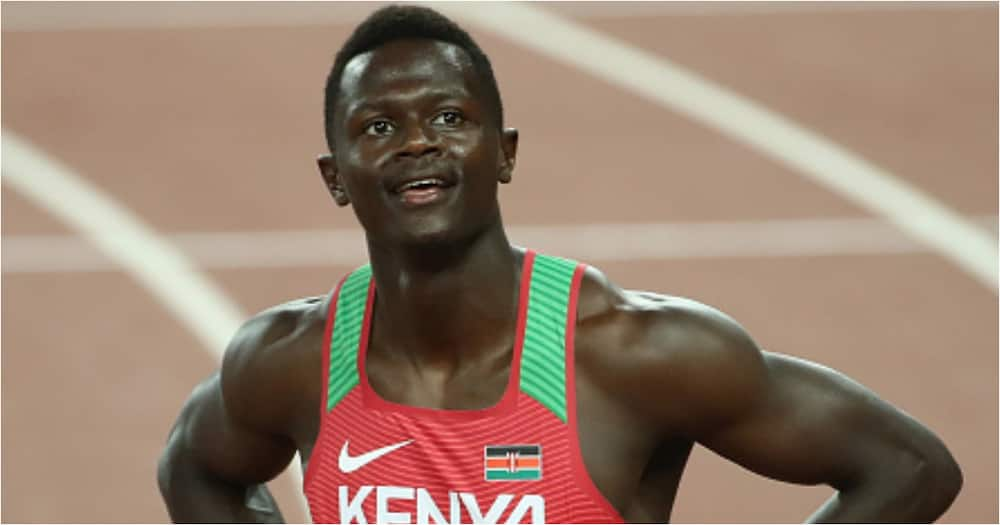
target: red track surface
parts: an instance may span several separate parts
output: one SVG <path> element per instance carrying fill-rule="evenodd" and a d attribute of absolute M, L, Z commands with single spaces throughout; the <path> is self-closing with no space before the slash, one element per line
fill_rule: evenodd
<path fill-rule="evenodd" d="M 313 157 L 322 150 L 321 87 L 333 54 L 353 25 L 351 20 L 340 25 L 293 27 L 7 31 L 2 34 L 3 128 L 17 132 L 84 175 L 163 233 L 240 230 L 318 229 L 355 225 L 351 212 L 334 207 L 315 173 Z M 964 215 L 997 215 L 997 5 L 945 8 L 925 4 L 884 9 L 710 13 L 700 15 L 588 16 L 583 23 L 681 64 L 794 119 L 892 171 Z M 191 387 L 214 368 L 213 358 L 126 273 L 4 273 L 2 296 L 3 522 L 149 522 L 166 520 L 155 485 L 155 461 L 173 418 Z M 804 356 L 846 372 L 940 432 L 965 470 L 966 486 L 945 522 L 995 522 L 998 518 L 997 296 L 940 256 L 929 254 L 683 259 L 597 264 L 622 285 L 694 297 L 735 315 L 767 349 Z M 503 207 L 509 225 L 868 217 L 867 212 L 720 134 L 489 33 L 475 34 L 494 61 L 511 124 L 521 128 L 521 149 L 514 183 L 503 190 Z M 681 486 L 673 518 L 682 522 L 789 522 L 802 519 L 830 493 L 823 487 L 804 488 L 767 481 L 698 449 Z M 209 272 L 248 313 L 294 297 L 326 292 L 347 267 L 217 270 Z M 4 184 L 3 237 L 71 231 Z M 300 520 L 289 482 L 275 489 L 289 519 Z"/>

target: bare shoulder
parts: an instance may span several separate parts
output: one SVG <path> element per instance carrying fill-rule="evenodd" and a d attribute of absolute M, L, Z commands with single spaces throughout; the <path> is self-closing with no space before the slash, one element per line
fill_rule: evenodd
<path fill-rule="evenodd" d="M 251 425 L 267 431 L 284 430 L 295 424 L 291 419 L 301 412 L 302 405 L 311 403 L 313 394 L 309 389 L 318 388 L 322 341 L 329 296 L 318 296 L 294 300 L 269 308 L 255 315 L 239 328 L 227 348 L 221 368 L 221 386 L 227 409 L 235 416 Z"/>
<path fill-rule="evenodd" d="M 295 348 L 304 338 L 308 338 L 317 329 L 322 330 L 329 297 L 316 296 L 293 300 L 269 308 L 258 313 L 245 322 L 234 335 L 227 349 L 224 361 L 224 369 L 231 368 L 241 371 L 258 363 L 281 357 L 281 349 Z"/>
<path fill-rule="evenodd" d="M 743 359 L 755 360 L 761 354 L 744 328 L 733 318 L 716 308 L 692 299 L 652 292 L 622 289 L 596 268 L 588 267 L 583 279 L 578 310 L 578 321 L 581 330 L 611 331 L 617 339 L 617 345 L 602 349 L 617 358 L 666 359 L 675 364 L 697 365 L 705 361 Z"/>
<path fill-rule="evenodd" d="M 577 359 L 581 367 L 592 371 L 593 379 L 623 404 L 659 420 L 674 421 L 698 413 L 699 423 L 710 424 L 712 419 L 725 418 L 727 412 L 742 410 L 741 402 L 754 398 L 753 393 L 763 387 L 767 374 L 764 354 L 744 328 L 733 318 L 716 308 L 691 299 L 645 291 L 627 290 L 616 285 L 597 269 L 589 267 L 582 283 L 578 313 Z M 687 427 L 697 422 L 684 421 L 682 426 Z"/>

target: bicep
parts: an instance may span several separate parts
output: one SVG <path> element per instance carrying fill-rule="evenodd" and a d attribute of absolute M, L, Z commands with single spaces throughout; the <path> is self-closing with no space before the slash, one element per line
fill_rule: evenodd
<path fill-rule="evenodd" d="M 880 469 L 891 470 L 921 457 L 923 451 L 937 446 L 937 438 L 916 420 L 881 399 L 869 390 L 834 370 L 803 360 L 778 354 L 764 353 L 759 382 L 742 411 L 698 440 L 710 449 L 758 473 L 781 480 L 807 484 L 827 483 L 839 488 L 860 482 Z"/>
<path fill-rule="evenodd" d="M 171 443 L 186 460 L 203 472 L 224 481 L 246 485 L 265 482 L 277 476 L 290 461 L 295 451 L 294 445 L 287 438 L 271 434 L 251 427 L 234 415 L 232 410 L 227 407 L 217 374 L 197 388 L 186 404 L 170 439 Z"/>

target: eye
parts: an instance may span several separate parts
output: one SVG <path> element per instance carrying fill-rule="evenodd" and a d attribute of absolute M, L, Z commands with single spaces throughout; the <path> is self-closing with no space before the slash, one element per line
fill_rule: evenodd
<path fill-rule="evenodd" d="M 447 110 L 440 113 L 432 120 L 432 124 L 441 125 L 448 127 L 457 127 L 465 122 L 465 118 L 460 112 L 453 110 Z"/>
<path fill-rule="evenodd" d="M 375 136 L 386 136 L 390 134 L 394 131 L 395 127 L 390 121 L 384 119 L 380 119 L 371 122 L 366 125 L 363 130 L 365 134 Z"/>

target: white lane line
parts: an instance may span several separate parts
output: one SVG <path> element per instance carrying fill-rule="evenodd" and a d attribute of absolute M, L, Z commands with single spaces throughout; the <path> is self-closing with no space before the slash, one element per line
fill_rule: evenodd
<path fill-rule="evenodd" d="M 609 2 L 603 1 L 585 1 L 547 2 L 543 4 L 547 9 L 579 19 L 597 18 L 614 19 L 665 16 L 727 16 L 801 14 L 827 14 L 863 12 L 868 13 L 908 11 L 932 11 L 988 8 L 989 4 L 982 2 L 966 2 L 957 0 L 946 2 L 906 2 L 902 1 L 880 2 L 817 1 L 807 2 L 782 0 L 784 1 L 683 1 L 678 2 L 638 1 Z"/>
<path fill-rule="evenodd" d="M 2 129 L 2 181 L 59 219 L 98 249 L 109 260 L 132 276 L 184 326 L 190 330 L 206 351 L 219 361 L 230 338 L 246 317 L 239 308 L 212 279 L 198 269 L 182 252 L 161 237 L 138 217 L 65 165 L 50 157 L 8 129 Z M 301 471 L 297 457 L 291 464 L 293 475 L 301 483 Z"/>
<path fill-rule="evenodd" d="M 791 168 L 795 172 L 889 221 L 906 233 L 953 262 L 996 293 L 1000 274 L 997 238 L 977 227 L 932 197 L 894 175 L 812 131 L 746 98 L 677 65 L 666 59 L 527 3 L 482 3 L 474 5 L 444 2 L 433 4 L 442 11 L 468 21 L 543 55 L 578 68 L 613 85 L 688 117 Z"/>
<path fill-rule="evenodd" d="M 4 2 L 2 25 L 3 31 L 41 31 L 156 28 L 313 26 L 322 25 L 353 26 L 380 6 L 391 2 L 193 2 Z M 808 2 L 559 2 L 545 7 L 578 18 L 631 18 L 655 16 L 698 16 L 816 14 L 845 12 L 934 11 L 989 8 L 988 2 L 842 2 L 823 3 Z"/>
<path fill-rule="evenodd" d="M 883 217 L 953 262 L 996 293 L 1000 274 L 997 237 L 977 229 L 944 205 L 881 168 L 744 97 L 712 83 L 662 58 L 590 29 L 544 9 L 525 3 L 475 3 L 447 2 L 434 5 L 554 59 L 572 64 L 606 81 L 694 119 L 791 167 L 798 173 Z M 128 4 L 88 4 L 85 11 L 55 5 L 18 3 L 5 6 L 4 30 L 32 28 L 32 23 L 50 23 L 49 29 L 68 28 L 80 23 L 94 27 L 180 26 L 221 24 L 233 20 L 231 9 L 208 4 L 185 4 L 191 10 L 156 4 L 143 5 L 141 10 L 132 10 Z M 290 13 L 287 23 L 298 24 L 330 19 L 323 4 L 298 4 L 280 7 Z M 264 13 L 267 4 L 251 4 L 240 9 L 239 13 Z M 977 7 L 976 3 L 961 3 L 957 8 Z M 349 12 L 354 16 L 361 12 L 353 3 Z"/>
<path fill-rule="evenodd" d="M 161 303 L 176 318 L 193 333 L 205 348 L 219 359 L 232 335 L 246 317 L 232 300 L 209 278 L 198 270 L 184 254 L 162 238 L 135 215 L 64 165 L 44 154 L 9 130 L 4 128 L 2 135 L 2 180 L 72 228 L 112 261 L 130 274 Z"/>
<path fill-rule="evenodd" d="M 509 238 L 515 243 L 593 263 L 599 262 L 713 258 L 876 255 L 927 253 L 927 247 L 908 238 L 892 225 L 878 219 L 820 219 L 687 223 L 638 223 L 540 226 L 526 225 L 508 227 Z M 328 230 L 213 232 L 173 234 L 163 236 L 201 267 L 219 269 L 318 267 L 359 265 L 368 259 L 363 236 L 359 229 Z M 117 269 L 117 265 L 88 242 L 72 235 L 7 235 L 2 238 L 2 271 L 7 274 L 30 273 L 106 271 Z M 976 223 L 993 231 L 997 230 L 998 217 L 990 216 L 975 219 Z"/>

